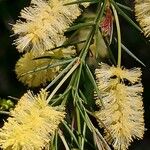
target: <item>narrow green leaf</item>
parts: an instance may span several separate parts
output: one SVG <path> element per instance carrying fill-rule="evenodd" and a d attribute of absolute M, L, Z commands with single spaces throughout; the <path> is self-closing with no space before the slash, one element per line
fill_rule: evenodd
<path fill-rule="evenodd" d="M 82 131 L 83 136 L 82 139 L 81 150 L 84 150 L 85 138 L 86 132 L 86 128 L 87 126 L 85 122 L 84 121 L 83 129 L 83 133 Z"/>
<path fill-rule="evenodd" d="M 87 99 L 81 90 L 79 90 L 79 93 L 81 97 L 84 101 L 87 105 L 88 100 L 87 102 Z"/>
<path fill-rule="evenodd" d="M 133 58 L 143 66 L 146 67 L 146 65 L 138 58 L 126 47 L 122 44 L 123 45 L 121 45 L 123 50 Z"/>
<path fill-rule="evenodd" d="M 103 150 L 111 150 L 111 148 L 109 146 L 108 143 L 105 141 L 104 137 L 101 135 L 101 133 L 98 131 L 98 129 L 94 127 L 93 127 L 93 133 L 95 133 L 97 136 L 99 140 L 99 142 L 101 142 L 101 146 L 103 146 Z M 101 148 L 99 147 L 99 150 L 101 150 Z M 98 144 L 98 143 L 97 144 Z M 98 145 L 97 145 L 98 146 Z"/>
<path fill-rule="evenodd" d="M 79 108 L 80 113 L 83 119 L 86 123 L 89 129 L 90 129 L 90 131 L 92 130 L 92 127 L 88 119 L 86 118 L 88 115 L 87 115 L 86 111 L 82 103 L 80 104 L 80 106 L 79 105 L 77 102 L 76 105 Z M 84 113 L 81 111 L 81 107 L 82 107 L 82 109 L 83 109 Z M 80 107 L 80 106 L 82 106 Z"/>
<path fill-rule="evenodd" d="M 79 23 L 76 25 L 71 26 L 67 31 L 68 32 L 79 29 L 80 28 L 89 26 L 93 26 L 95 24 L 91 22 L 87 22 L 89 23 Z"/>
<path fill-rule="evenodd" d="M 132 25 L 138 30 L 141 32 L 142 32 L 141 28 L 126 14 L 123 12 L 125 11 L 123 11 L 117 6 L 116 2 L 113 1 L 115 0 L 111 0 L 112 3 L 120 15 L 123 17 Z"/>
<path fill-rule="evenodd" d="M 60 94 L 58 98 L 52 99 L 53 103 L 50 105 L 53 106 L 58 103 L 61 99 L 65 99 L 64 98 L 70 91 L 72 87 L 70 86 L 62 93 L 64 94 Z"/>
<path fill-rule="evenodd" d="M 100 1 L 98 0 L 80 0 L 76 1 L 64 4 L 65 7 L 67 5 L 80 4 L 88 2 L 93 3 L 98 3 Z"/>
<path fill-rule="evenodd" d="M 55 150 L 58 150 L 58 133 L 56 131 L 55 138 Z"/>
<path fill-rule="evenodd" d="M 134 10 L 129 7 L 122 4 L 116 2 L 116 4 L 120 7 L 129 11 L 133 11 Z"/>
<path fill-rule="evenodd" d="M 46 59 L 52 59 L 63 60 L 61 59 L 67 60 L 68 58 L 63 57 L 65 56 L 60 57 L 62 56 L 56 56 L 53 54 L 54 55 L 49 56 L 51 55 L 47 56 L 46 55 L 44 56 L 40 56 L 33 59 L 32 60 Z"/>
<path fill-rule="evenodd" d="M 74 140 L 79 149 L 81 150 L 80 146 L 74 134 L 70 128 L 67 124 L 67 122 L 65 121 L 61 123 L 63 123 L 63 124 L 66 128 L 71 136 Z"/>
<path fill-rule="evenodd" d="M 122 57 L 121 52 L 121 33 L 120 24 L 117 11 L 116 10 L 114 6 L 112 4 L 111 7 L 114 15 L 115 25 L 116 23 L 117 37 L 118 51 L 118 55 L 117 66 L 120 67 L 121 67 L 121 55 Z"/>
<path fill-rule="evenodd" d="M 85 40 L 81 40 L 83 41 L 79 41 L 71 42 L 71 43 L 67 41 L 62 45 L 54 48 L 52 49 L 49 50 L 52 51 L 60 48 L 64 48 L 70 46 L 72 46 L 78 44 L 85 43 L 87 41 Z M 68 40 L 69 40 L 69 39 L 68 38 Z"/>
<path fill-rule="evenodd" d="M 58 133 L 63 143 L 66 150 L 70 150 L 70 149 L 64 136 L 61 131 L 58 131 Z"/>
<path fill-rule="evenodd" d="M 24 76 L 28 74 L 37 72 L 47 69 L 53 68 L 54 67 L 63 65 L 68 63 L 72 61 L 73 61 L 73 59 L 69 59 L 69 60 L 62 61 L 55 64 L 50 64 L 40 67 L 34 69 L 25 73 L 21 74 L 20 77 Z"/>
<path fill-rule="evenodd" d="M 85 64 L 86 72 L 91 82 L 92 83 L 95 90 L 99 99 L 100 99 L 102 105 L 103 107 L 103 102 L 102 102 L 99 90 L 95 80 L 87 64 L 86 66 Z"/>
<path fill-rule="evenodd" d="M 98 150 L 104 150 L 104 148 L 102 142 L 95 132 L 93 132 L 93 138 L 95 146 L 95 148 L 96 146 Z"/>
<path fill-rule="evenodd" d="M 80 108 L 80 106 L 81 106 L 84 111 L 84 115 L 83 112 L 82 113 L 81 109 L 79 109 L 80 111 L 80 113 L 86 123 L 88 127 L 92 133 L 95 132 L 96 132 L 96 133 L 99 137 L 101 141 L 102 141 L 105 146 L 106 150 L 111 150 L 107 143 L 103 137 L 100 133 L 94 126 L 89 117 L 87 113 L 87 111 L 84 107 L 82 103 L 81 102 L 79 107 L 78 103 L 77 102 L 77 107 Z M 88 111 L 88 113 L 92 114 L 92 113 Z"/>
<path fill-rule="evenodd" d="M 123 50 L 133 58 L 143 66 L 146 67 L 146 65 L 138 58 L 124 45 L 121 43 L 121 46 Z M 116 40 L 118 39 L 114 38 L 116 42 L 118 41 Z"/>

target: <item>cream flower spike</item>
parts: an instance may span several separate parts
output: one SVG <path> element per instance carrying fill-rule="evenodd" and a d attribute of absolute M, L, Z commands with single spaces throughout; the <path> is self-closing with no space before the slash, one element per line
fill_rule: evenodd
<path fill-rule="evenodd" d="M 150 37 L 150 1 L 148 0 L 143 0 L 145 1 L 141 0 L 135 0 L 135 13 L 137 20 L 139 23 L 143 31 L 145 36 L 148 37 Z"/>
<path fill-rule="evenodd" d="M 35 57 L 32 51 L 30 52 L 28 52 L 21 57 L 16 64 L 15 71 L 17 75 L 17 78 L 26 85 L 28 85 L 30 87 L 36 87 L 41 85 L 45 85 L 48 81 L 50 81 L 54 79 L 58 73 L 60 69 L 60 67 L 59 66 L 51 68 L 48 68 L 48 65 L 50 65 L 54 64 L 58 62 L 56 59 L 51 59 L 47 58 L 43 59 L 37 59 L 35 60 L 33 59 L 39 57 L 37 56 Z M 48 53 L 44 53 L 43 55 L 39 55 L 42 56 L 48 56 Z M 36 71 L 38 68 L 41 68 L 41 70 L 39 69 L 39 71 Z M 44 68 L 45 66 L 45 70 Z"/>
<path fill-rule="evenodd" d="M 15 69 L 15 71 L 19 80 L 20 81 L 26 85 L 27 85 L 30 87 L 37 87 L 41 85 L 45 85 L 48 81 L 52 81 L 58 74 L 59 73 L 62 66 L 58 66 L 50 68 L 47 66 L 53 65 L 62 61 L 60 58 L 71 58 L 74 54 L 75 56 L 76 51 L 74 48 L 74 47 L 69 46 L 71 47 L 57 49 L 49 52 L 46 52 L 41 55 L 34 55 L 34 52 L 31 51 L 26 53 L 20 58 L 16 64 Z M 43 57 L 46 56 L 54 57 L 54 59 L 50 58 L 36 59 L 34 58 Z"/>
<path fill-rule="evenodd" d="M 65 112 L 61 108 L 57 107 L 52 107 L 48 105 L 46 100 L 48 95 L 47 91 L 41 90 L 41 92 L 36 96 L 29 92 L 23 95 L 17 105 L 15 109 L 11 111 L 11 113 L 12 117 L 9 117 L 0 131 L 0 147 L 4 150 L 8 149 L 11 150 L 43 150 L 49 143 L 56 130 L 58 129 L 58 125 L 62 122 L 65 116 Z"/>
<path fill-rule="evenodd" d="M 86 3 L 82 3 L 80 4 L 86 8 L 90 6 L 90 2 L 84 2 Z"/>
<path fill-rule="evenodd" d="M 65 5 L 67 6 L 63 5 L 70 2 L 72 2 L 72 0 L 51 0 L 47 1 L 41 0 L 32 0 L 30 6 L 26 8 L 24 8 L 21 12 L 21 17 L 20 15 L 21 20 L 18 20 L 14 26 L 13 24 L 13 30 L 15 35 L 18 35 L 18 39 L 16 39 L 15 44 L 17 45 L 17 49 L 21 52 L 26 51 L 33 50 L 37 52 L 40 50 L 44 50 L 41 53 L 46 50 L 53 48 L 57 46 L 60 46 L 60 41 L 65 41 L 64 33 L 78 16 L 82 13 L 81 12 L 77 4 L 69 5 Z M 21 21 L 22 19 L 26 21 Z"/>
<path fill-rule="evenodd" d="M 106 128 L 105 131 L 105 139 L 112 144 L 115 150 L 126 150 L 134 138 L 141 139 L 143 138 L 144 130 L 144 119 L 143 115 L 144 111 L 143 108 L 142 95 L 143 89 L 140 78 L 141 74 L 141 72 L 139 68 L 135 68 L 130 70 L 118 68 L 113 66 L 111 68 L 109 65 L 105 64 L 101 64 L 100 69 L 96 69 L 95 73 L 96 75 L 97 83 L 102 99 L 104 107 L 100 110 L 96 112 L 95 113 L 96 117 L 103 122 Z M 97 98 L 96 102 L 98 105 L 100 103 L 98 99 Z M 99 122 L 99 125 L 102 126 L 101 122 Z M 126 81 L 127 79 L 129 83 L 125 83 Z"/>

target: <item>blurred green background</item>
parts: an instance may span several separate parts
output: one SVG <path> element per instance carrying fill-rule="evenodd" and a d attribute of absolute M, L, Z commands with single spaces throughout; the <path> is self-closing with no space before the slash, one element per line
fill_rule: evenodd
<path fill-rule="evenodd" d="M 16 19 L 17 19 L 20 11 L 23 7 L 28 6 L 29 2 L 28 0 L 0 0 L 0 98 L 7 98 L 8 96 L 19 97 L 27 90 L 27 87 L 26 87 L 16 79 L 16 76 L 14 70 L 15 64 L 18 59 L 19 59 L 20 55 L 16 50 L 14 45 L 12 45 L 14 38 L 12 35 L 13 33 L 11 29 L 11 24 L 14 24 Z M 130 148 L 132 150 L 150 150 L 150 95 L 150 44 L 149 39 L 145 39 L 143 35 L 126 22 L 123 18 L 121 18 L 122 40 L 123 44 L 127 46 L 133 53 L 145 63 L 147 67 L 146 68 L 142 66 L 127 54 L 124 51 L 123 54 L 122 64 L 128 68 L 134 67 L 137 66 L 142 68 L 143 73 L 142 80 L 144 87 L 144 93 L 143 95 L 144 97 L 143 102 L 144 100 L 145 114 L 145 120 L 147 130 L 145 134 L 144 140 L 139 141 L 135 141 Z M 125 3 L 130 6 L 133 7 L 133 1 L 131 1 L 125 0 Z M 134 16 L 134 12 L 133 12 L 129 14 L 133 20 L 135 20 Z M 2 119 L 5 116 L 1 116 Z"/>

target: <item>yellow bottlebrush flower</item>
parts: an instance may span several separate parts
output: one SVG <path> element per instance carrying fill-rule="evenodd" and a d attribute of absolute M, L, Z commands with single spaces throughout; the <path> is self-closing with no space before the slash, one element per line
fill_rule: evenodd
<path fill-rule="evenodd" d="M 135 13 L 137 20 L 139 23 L 141 27 L 144 32 L 144 34 L 146 37 L 150 37 L 150 1 L 146 0 L 145 1 L 141 0 L 135 0 Z"/>
<path fill-rule="evenodd" d="M 31 50 L 37 51 L 42 50 L 47 50 L 53 48 L 57 46 L 61 46 L 59 45 L 63 43 L 59 41 L 64 41 L 64 33 L 67 29 L 72 23 L 80 14 L 81 13 L 79 8 L 77 4 L 69 5 L 63 5 L 70 2 L 72 2 L 72 0 L 51 0 L 47 1 L 41 0 L 32 0 L 30 6 L 21 11 L 21 20 L 18 20 L 14 26 L 13 24 L 13 30 L 15 35 L 18 35 L 18 39 L 15 42 L 16 46 L 17 44 L 17 49 L 21 52 Z M 22 19 L 26 21 L 21 21 Z"/>
<path fill-rule="evenodd" d="M 24 56 L 20 58 L 16 64 L 15 71 L 17 75 L 17 78 L 26 85 L 28 85 L 30 87 L 36 87 L 41 85 L 41 84 L 45 85 L 47 81 L 50 81 L 55 78 L 56 74 L 57 75 L 60 68 L 59 66 L 51 68 L 46 67 L 46 66 L 54 64 L 57 62 L 55 59 L 41 59 L 33 60 L 38 56 L 33 56 L 35 55 L 31 52 L 27 52 L 27 53 L 23 55 Z M 40 69 L 37 71 L 38 67 Z"/>
<path fill-rule="evenodd" d="M 112 66 L 112 67 L 106 64 L 101 64 L 101 68 L 100 69 L 96 69 L 96 75 L 98 87 L 100 91 L 101 96 L 104 106 L 101 110 L 96 112 L 95 114 L 104 124 L 107 129 L 106 131 L 105 129 L 106 134 L 105 138 L 110 142 L 111 142 L 115 150 L 126 150 L 134 138 L 138 138 L 139 139 L 143 138 L 144 130 L 143 107 L 142 96 L 143 88 L 141 82 L 140 75 L 141 77 L 141 72 L 139 68 L 135 68 L 130 70 L 124 69 L 117 67 Z M 97 104 L 99 104 L 99 100 L 97 100 Z M 112 137 L 112 141 L 110 141 L 110 137 Z M 100 121 L 99 124 L 101 125 Z"/>
<path fill-rule="evenodd" d="M 27 85 L 30 87 L 35 87 L 46 84 L 49 81 L 53 80 L 56 76 L 60 70 L 61 67 L 59 66 L 54 67 L 50 68 L 47 66 L 53 65 L 59 62 L 61 62 L 61 58 L 68 58 L 75 54 L 75 50 L 73 47 L 69 47 L 67 48 L 63 48 L 48 52 L 46 52 L 43 54 L 38 56 L 37 54 L 35 57 L 34 52 L 28 52 L 21 57 L 16 64 L 15 70 L 17 75 L 17 78 L 26 85 Z M 55 58 L 53 59 L 50 58 L 34 59 L 35 58 L 44 56 L 51 56 Z"/>
<path fill-rule="evenodd" d="M 86 3 L 82 3 L 80 4 L 86 8 L 89 6 L 90 6 L 90 2 L 84 2 Z"/>
<path fill-rule="evenodd" d="M 65 112 L 61 110 L 60 112 L 59 107 L 52 107 L 48 105 L 46 101 L 48 94 L 48 93 L 43 90 L 41 90 L 41 92 L 36 96 L 29 92 L 23 95 L 17 105 L 15 109 L 11 111 L 11 116 L 13 117 L 9 117 L 0 131 L 0 147 L 5 150 L 5 149 L 14 150 L 41 150 L 50 142 L 51 138 L 54 133 L 58 128 L 58 126 L 65 116 Z"/>

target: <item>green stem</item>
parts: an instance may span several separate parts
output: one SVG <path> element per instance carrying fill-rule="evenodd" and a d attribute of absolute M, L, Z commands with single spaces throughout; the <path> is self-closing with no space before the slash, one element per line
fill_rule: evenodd
<path fill-rule="evenodd" d="M 53 106 L 62 99 L 63 99 L 62 103 L 64 103 L 61 105 L 65 105 L 64 100 L 65 98 L 63 97 L 65 97 L 69 94 L 69 90 L 70 91 L 72 87 L 70 86 L 64 91 L 65 92 L 58 97 L 59 98 L 53 99 L 54 102 L 50 105 Z"/>
<path fill-rule="evenodd" d="M 81 150 L 84 150 L 85 137 L 86 129 L 87 126 L 85 122 L 84 121 L 83 130 L 83 134 L 82 141 Z"/>
<path fill-rule="evenodd" d="M 120 67 L 121 67 L 121 36 L 120 25 L 118 15 L 116 10 L 114 6 L 111 4 L 111 5 L 113 12 L 116 24 L 117 33 L 118 43 L 118 57 L 117 66 Z"/>
<path fill-rule="evenodd" d="M 116 3 L 118 6 L 122 8 L 133 12 L 133 9 L 127 6 L 123 5 L 119 3 Z"/>
<path fill-rule="evenodd" d="M 49 142 L 49 147 L 46 148 L 46 150 L 50 150 L 48 149 L 54 150 L 58 150 L 58 131 L 56 129 L 54 136 L 53 134 L 50 144 Z"/>
<path fill-rule="evenodd" d="M 81 61 L 81 63 L 79 69 L 77 71 L 76 82 L 74 82 L 74 86 L 73 87 L 75 90 L 75 98 L 77 93 L 78 93 L 78 89 L 81 75 L 82 68 L 83 66 Z"/>
<path fill-rule="evenodd" d="M 93 26 L 94 24 L 91 22 L 87 23 L 80 23 L 76 25 L 70 27 L 67 31 L 68 32 L 79 29 L 83 27 Z"/>
<path fill-rule="evenodd" d="M 76 0 L 75 1 L 68 3 L 64 4 L 64 6 L 76 4 L 80 4 L 84 3 L 89 2 L 92 4 L 93 3 L 98 3 L 100 1 L 98 0 L 92 0 L 94 1 L 88 0 L 80 0 L 76 1 Z"/>
<path fill-rule="evenodd" d="M 74 58 L 74 60 L 61 72 L 49 85 L 44 89 L 47 90 L 54 84 L 67 72 L 68 72 L 68 71 L 79 58 L 78 57 Z"/>
<path fill-rule="evenodd" d="M 65 127 L 68 131 L 71 136 L 76 144 L 78 146 L 79 150 L 81 150 L 80 146 L 73 132 L 68 125 L 66 121 L 64 121 L 62 122 Z"/>
<path fill-rule="evenodd" d="M 62 62 L 59 62 L 55 64 L 50 64 L 40 67 L 34 69 L 25 73 L 22 74 L 18 77 L 22 77 L 29 74 L 41 71 L 47 69 L 49 69 L 59 66 L 69 63 L 73 61 L 73 59 L 68 59 L 70 60 L 66 60 Z"/>
<path fill-rule="evenodd" d="M 101 94 L 98 87 L 92 74 L 88 66 L 89 65 L 85 65 L 86 69 L 85 67 L 86 70 L 85 70 L 88 76 L 90 81 L 92 82 L 90 83 L 94 85 L 93 86 L 96 92 L 99 99 L 100 99 L 101 105 L 103 107 L 104 107 L 103 102 L 101 96 Z"/>
<path fill-rule="evenodd" d="M 80 113 L 78 109 L 78 107 L 76 107 L 76 111 L 77 119 L 77 125 L 79 136 L 78 135 L 79 144 L 82 145 L 82 139 L 80 135 L 81 135 L 81 124 Z"/>
<path fill-rule="evenodd" d="M 95 33 L 96 27 L 99 26 L 99 22 L 101 21 L 105 8 L 106 4 L 106 0 L 105 0 L 102 6 L 101 7 L 101 2 L 99 2 L 98 10 L 97 15 L 94 21 L 94 23 L 90 32 L 88 36 L 82 51 L 81 52 L 79 57 L 80 57 L 83 62 L 85 61 L 85 58 L 86 56 L 90 45 Z"/>
<path fill-rule="evenodd" d="M 100 133 L 96 127 L 95 129 L 95 127 L 91 121 L 89 117 L 83 104 L 81 102 L 79 107 L 78 103 L 77 102 L 77 107 L 80 108 L 79 110 L 82 117 L 86 123 L 88 127 L 92 133 L 95 132 L 99 137 L 101 141 L 105 146 L 106 150 L 111 150 L 109 146 L 103 137 Z M 84 112 L 84 115 L 83 112 L 81 110 L 82 108 Z"/>
<path fill-rule="evenodd" d="M 79 65 L 80 63 L 78 59 L 77 61 L 73 67 L 71 69 L 64 77 L 56 87 L 50 95 L 47 100 L 47 103 L 49 103 L 52 98 L 58 90 L 62 85 L 68 78 L 76 69 Z"/>
<path fill-rule="evenodd" d="M 63 132 L 59 130 L 58 133 L 64 145 L 66 150 L 70 150 L 70 149 L 67 143 L 65 138 L 64 137 L 62 133 Z"/>

